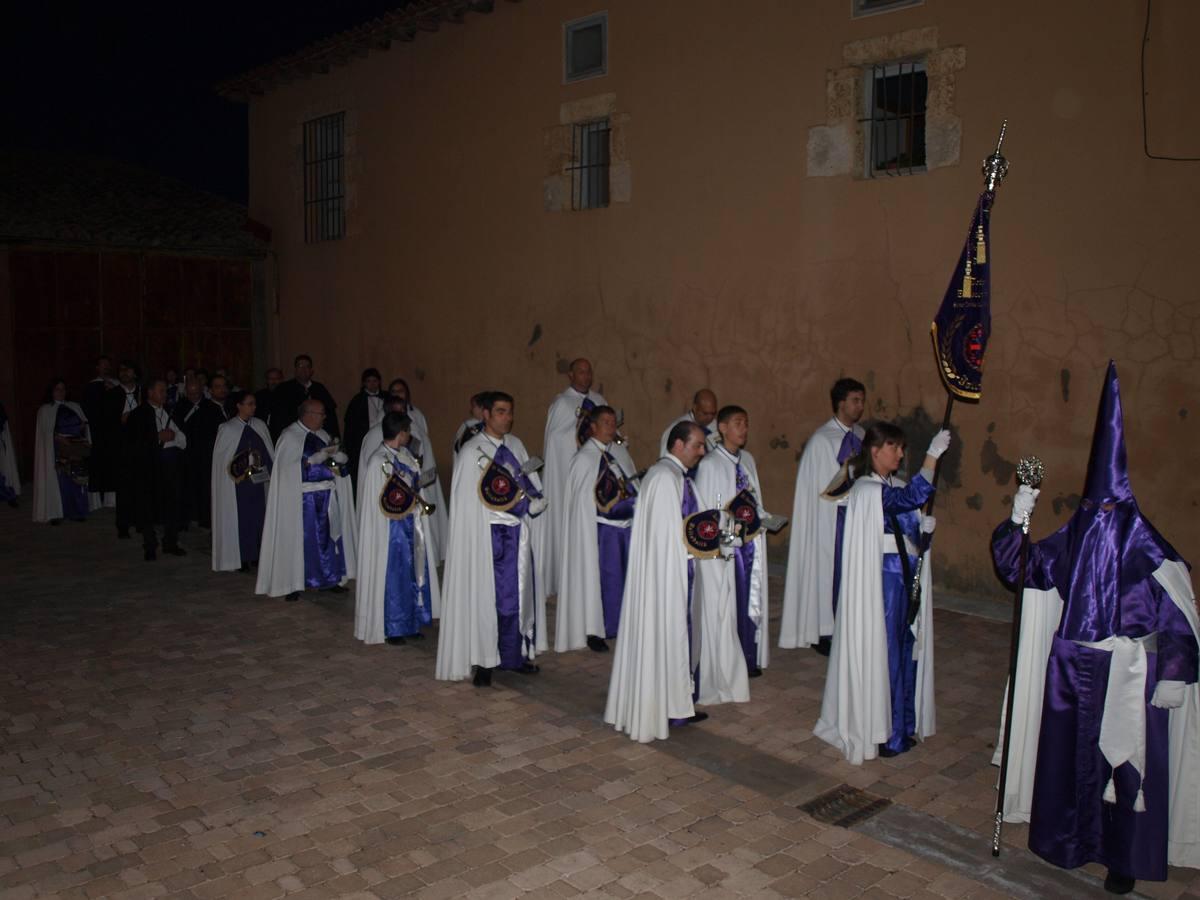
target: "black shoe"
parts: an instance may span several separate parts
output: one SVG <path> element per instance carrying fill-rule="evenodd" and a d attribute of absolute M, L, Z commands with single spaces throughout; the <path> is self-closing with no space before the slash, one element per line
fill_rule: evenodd
<path fill-rule="evenodd" d="M 1109 869 L 1104 882 L 1104 887 L 1105 891 L 1115 894 L 1126 894 L 1132 891 L 1136 882 L 1134 878 L 1114 872 L 1113 870 Z"/>
<path fill-rule="evenodd" d="M 80 523 L 88 521 L 86 517 L 72 517 L 71 520 L 73 522 Z"/>
<path fill-rule="evenodd" d="M 878 755 L 883 758 L 892 758 L 897 756 L 904 751 L 891 749 L 886 746 L 886 744 L 880 744 L 878 747 Z"/>
<path fill-rule="evenodd" d="M 127 540 L 131 538 L 128 528 L 123 529 L 117 529 L 117 535 L 118 539 Z"/>
<path fill-rule="evenodd" d="M 905 746 L 905 750 L 910 750 L 918 744 L 918 740 L 913 736 L 907 736 L 904 741 Z"/>
<path fill-rule="evenodd" d="M 669 725 L 675 727 L 680 727 L 692 724 L 696 724 L 708 720 L 709 716 L 706 712 L 695 712 L 692 716 L 679 719 L 669 719 Z"/>
<path fill-rule="evenodd" d="M 16 499 L 12 499 L 8 501 L 8 507 L 15 509 L 19 508 L 19 501 Z"/>
<path fill-rule="evenodd" d="M 237 571 L 247 574 L 251 573 L 251 567 L 249 563 L 242 563 Z"/>
<path fill-rule="evenodd" d="M 52 526 L 58 526 L 62 524 L 63 520 L 62 518 L 57 518 L 49 520 Z"/>
<path fill-rule="evenodd" d="M 287 602 L 295 602 L 299 600 L 302 593 L 298 591 L 294 591 L 286 595 L 285 600 Z"/>
<path fill-rule="evenodd" d="M 424 639 L 424 634 L 417 632 L 406 636 L 408 640 L 419 641 Z"/>
<path fill-rule="evenodd" d="M 831 636 L 821 636 L 818 643 L 811 646 L 817 653 L 828 658 L 831 652 Z"/>
<path fill-rule="evenodd" d="M 609 647 L 605 639 L 594 635 L 587 635 L 587 645 L 590 650 L 600 653 L 605 653 L 609 652 Z"/>
<path fill-rule="evenodd" d="M 763 670 L 758 666 L 748 669 L 748 678 L 757 678 L 763 676 Z"/>
<path fill-rule="evenodd" d="M 492 683 L 492 672 L 490 668 L 476 666 L 472 684 L 477 687 L 490 687 Z"/>
<path fill-rule="evenodd" d="M 187 551 L 178 545 L 173 545 L 169 547 L 165 546 L 164 545 L 163 552 L 176 557 L 187 555 Z"/>
<path fill-rule="evenodd" d="M 405 638 L 402 636 L 393 636 L 385 638 L 385 644 L 396 646 L 399 645 L 404 645 L 407 643 Z"/>
<path fill-rule="evenodd" d="M 144 561 L 155 561 L 157 557 L 156 551 L 153 549 L 149 549 L 144 551 Z"/>
<path fill-rule="evenodd" d="M 330 587 L 323 590 L 327 592 L 335 594 L 343 594 L 348 592 L 346 588 L 340 585 L 334 585 Z"/>
<path fill-rule="evenodd" d="M 530 663 L 523 663 L 519 668 L 515 670 L 518 674 L 527 675 L 535 675 L 540 672 L 540 668 L 538 665 Z"/>

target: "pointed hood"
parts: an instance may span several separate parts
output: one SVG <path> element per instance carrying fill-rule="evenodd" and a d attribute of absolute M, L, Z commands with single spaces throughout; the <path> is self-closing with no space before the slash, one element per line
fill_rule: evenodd
<path fill-rule="evenodd" d="M 1114 361 L 1110 360 L 1100 401 L 1094 431 L 1083 498 L 1098 504 L 1119 502 L 1134 499 L 1128 476 L 1127 458 L 1123 424 L 1123 415 L 1118 376 Z"/>

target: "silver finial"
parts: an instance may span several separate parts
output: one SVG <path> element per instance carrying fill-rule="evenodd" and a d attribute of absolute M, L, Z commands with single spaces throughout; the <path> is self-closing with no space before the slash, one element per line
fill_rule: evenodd
<path fill-rule="evenodd" d="M 1044 475 L 1044 467 L 1042 461 L 1037 456 L 1028 456 L 1020 459 L 1017 466 L 1017 478 L 1019 483 L 1033 487 L 1037 487 L 1042 482 Z"/>
<path fill-rule="evenodd" d="M 994 192 L 1000 185 L 1007 174 L 1009 165 L 1007 160 L 1001 153 L 1001 148 L 1005 137 L 1007 126 L 1007 118 L 1002 125 L 996 148 L 983 162 L 982 173 L 985 178 L 986 188 L 989 193 Z"/>

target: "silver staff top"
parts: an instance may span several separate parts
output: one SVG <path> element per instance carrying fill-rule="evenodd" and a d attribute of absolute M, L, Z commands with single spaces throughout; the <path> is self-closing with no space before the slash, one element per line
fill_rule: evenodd
<path fill-rule="evenodd" d="M 1007 127 L 1007 120 L 1005 119 L 1002 124 L 999 138 L 995 150 L 983 161 L 982 172 L 985 178 L 986 190 L 993 193 L 1003 181 L 1007 174 L 1009 165 L 1007 159 L 1000 153 Z"/>
<path fill-rule="evenodd" d="M 1019 483 L 1033 487 L 1037 487 L 1044 478 L 1044 467 L 1042 461 L 1037 456 L 1028 456 L 1020 459 L 1017 466 L 1017 478 Z"/>

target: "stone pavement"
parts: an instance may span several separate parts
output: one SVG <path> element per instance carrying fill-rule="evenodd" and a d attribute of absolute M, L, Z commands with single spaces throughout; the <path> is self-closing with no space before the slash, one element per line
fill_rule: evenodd
<path fill-rule="evenodd" d="M 81 525 L 33 526 L 23 510 L 0 509 L 0 896 L 241 898 L 444 897 L 896 897 L 1102 896 L 1095 868 L 1064 874 L 1021 850 L 1025 829 L 1008 825 L 1006 851 L 997 866 L 988 853 L 995 772 L 990 765 L 1007 643 L 1007 625 L 937 610 L 938 735 L 908 754 L 854 768 L 810 734 L 820 703 L 825 661 L 810 651 L 776 651 L 749 704 L 711 708 L 712 719 L 650 746 L 634 744 L 600 722 L 611 657 L 587 652 L 545 656 L 536 679 L 498 673 L 491 691 L 432 680 L 436 632 L 420 645 L 364 647 L 352 638 L 353 598 L 327 595 L 293 604 L 255 597 L 249 576 L 210 573 L 206 532 L 184 535 L 190 556 L 145 564 L 137 541 L 117 542 L 108 511 Z M 843 783 L 893 803 L 877 817 L 847 828 L 824 824 L 798 810 L 799 805 Z M 1200 897 L 1200 873 L 1172 869 L 1172 881 L 1138 886 L 1149 897 Z"/>

